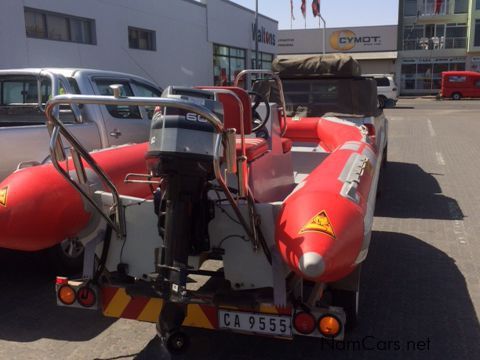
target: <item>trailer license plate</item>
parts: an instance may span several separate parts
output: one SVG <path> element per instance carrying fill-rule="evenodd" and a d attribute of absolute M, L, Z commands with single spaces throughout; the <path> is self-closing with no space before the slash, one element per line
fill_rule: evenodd
<path fill-rule="evenodd" d="M 292 336 L 291 325 L 291 316 L 284 316 L 254 313 L 219 310 L 218 314 L 219 328 L 224 329 L 272 335 L 279 336 L 290 337 Z"/>

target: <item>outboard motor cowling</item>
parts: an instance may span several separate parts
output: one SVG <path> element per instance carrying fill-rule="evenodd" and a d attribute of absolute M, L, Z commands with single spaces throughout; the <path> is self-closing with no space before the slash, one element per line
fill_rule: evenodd
<path fill-rule="evenodd" d="M 212 165 L 214 145 L 214 127 L 205 119 L 195 113 L 176 108 L 166 108 L 155 114 L 152 120 L 149 149 L 146 156 L 148 169 L 155 176 L 168 176 L 171 172 L 184 173 L 188 175 L 203 174 L 209 179 L 213 179 L 213 170 Z M 223 120 L 223 108 L 222 104 L 214 100 L 214 94 L 208 91 L 179 87 L 169 87 L 163 92 L 162 97 L 176 98 L 191 101 L 197 104 L 202 105 L 214 112 L 219 118 Z"/>
<path fill-rule="evenodd" d="M 151 174 L 162 178 L 164 182 L 161 192 L 161 202 L 157 210 L 159 219 L 158 224 L 160 234 L 163 238 L 162 253 L 157 265 L 158 278 L 157 290 L 167 302 L 183 303 L 187 301 L 186 283 L 188 272 L 188 257 L 209 250 L 208 223 L 213 216 L 213 203 L 208 200 L 209 183 L 214 177 L 213 163 L 215 131 L 212 125 L 205 119 L 195 113 L 180 109 L 167 107 L 154 115 L 151 128 L 149 149 L 146 156 L 148 168 Z M 208 91 L 177 87 L 168 87 L 161 96 L 183 99 L 206 107 L 223 120 L 223 105 L 214 100 L 214 94 Z"/>

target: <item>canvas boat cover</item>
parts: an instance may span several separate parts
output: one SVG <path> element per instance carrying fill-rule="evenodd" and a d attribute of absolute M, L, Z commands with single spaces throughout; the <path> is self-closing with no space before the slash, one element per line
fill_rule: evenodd
<path fill-rule="evenodd" d="M 287 116 L 314 117 L 321 116 L 330 113 L 350 115 L 363 117 L 372 116 L 377 116 L 379 112 L 377 100 L 377 84 L 373 78 L 362 77 L 360 64 L 349 55 L 341 54 L 329 54 L 321 56 L 309 56 L 275 59 L 272 65 L 272 70 L 278 74 L 282 80 L 286 106 Z M 265 96 L 272 102 L 280 103 L 279 91 L 273 81 L 256 81 L 253 90 Z"/>
<path fill-rule="evenodd" d="M 316 56 L 308 56 L 285 58 L 278 58 L 273 61 L 272 66 L 272 70 L 277 73 L 282 79 L 287 78 L 324 77 L 356 77 L 361 76 L 361 70 L 359 62 L 352 58 L 351 56 L 343 54 L 326 54 L 328 55 Z"/>

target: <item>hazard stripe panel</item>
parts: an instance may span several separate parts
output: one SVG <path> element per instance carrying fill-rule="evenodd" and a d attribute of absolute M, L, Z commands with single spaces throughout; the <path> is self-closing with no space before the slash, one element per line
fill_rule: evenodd
<path fill-rule="evenodd" d="M 102 310 L 104 315 L 108 317 L 124 318 L 156 323 L 160 314 L 163 302 L 160 298 L 149 298 L 140 296 L 136 297 L 132 297 L 127 294 L 124 288 L 104 287 L 101 292 L 102 300 Z M 185 326 L 209 329 L 216 329 L 218 326 L 218 320 L 217 316 L 218 308 L 213 306 L 194 304 L 188 304 L 187 316 L 183 324 Z M 276 314 L 291 315 L 291 308 L 278 308 L 270 304 L 261 304 L 257 311 L 235 307 L 224 307 L 232 310 L 263 313 L 268 314 Z"/>
<path fill-rule="evenodd" d="M 158 320 L 163 303 L 161 299 L 155 298 L 139 297 L 131 297 L 126 293 L 124 288 L 119 288 L 107 287 L 102 289 L 102 308 L 104 316 L 119 318 L 124 318 L 156 323 Z M 218 323 L 217 318 L 217 308 L 204 305 L 192 304 L 188 304 L 187 316 L 183 324 L 185 326 L 195 327 L 209 329 L 215 329 Z"/>

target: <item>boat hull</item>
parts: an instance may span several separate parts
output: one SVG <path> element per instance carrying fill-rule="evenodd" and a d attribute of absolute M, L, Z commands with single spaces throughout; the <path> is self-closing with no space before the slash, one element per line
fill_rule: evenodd
<path fill-rule="evenodd" d="M 283 203 L 276 225 L 276 242 L 281 255 L 291 270 L 309 281 L 333 282 L 343 278 L 353 271 L 358 263 L 359 256 L 370 233 L 370 222 L 366 217 L 371 215 L 368 209 L 374 199 L 369 196 L 371 191 L 376 191 L 373 180 L 378 170 L 377 157 L 372 146 L 363 141 L 351 141 L 351 135 L 343 139 L 343 145 L 336 144 L 330 147 L 336 149 L 301 182 Z M 351 132 L 361 135 L 359 128 L 349 126 L 342 132 L 347 135 Z M 329 127 L 341 128 L 341 124 L 329 123 Z M 362 138 L 357 135 L 354 139 Z M 339 137 L 337 142 L 342 142 Z"/>
<path fill-rule="evenodd" d="M 92 214 L 86 210 L 80 194 L 58 173 L 52 164 L 46 164 L 18 170 L 5 179 L 0 185 L 4 195 L 4 204 L 0 206 L 0 247 L 4 248 L 27 251 L 35 251 L 51 247 L 66 239 L 78 236 L 88 225 Z M 144 158 L 147 148 L 147 143 L 114 148 L 91 153 L 93 157 L 102 169 L 106 172 L 121 194 L 140 197 L 148 197 L 151 193 L 149 186 L 144 184 L 126 184 L 124 180 L 127 173 L 146 173 L 146 167 Z M 68 167 L 73 170 L 73 163 L 69 161 Z M 87 173 L 91 173 L 87 165 Z"/>

